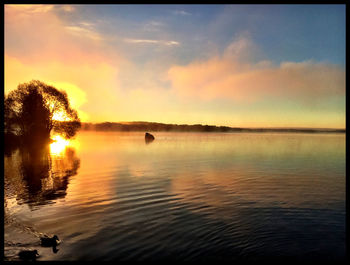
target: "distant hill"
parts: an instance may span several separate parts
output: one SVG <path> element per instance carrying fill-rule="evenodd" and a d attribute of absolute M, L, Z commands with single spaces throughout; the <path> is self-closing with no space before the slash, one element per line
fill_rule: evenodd
<path fill-rule="evenodd" d="M 196 124 L 192 125 L 182 124 L 168 124 L 152 122 L 141 122 L 137 121 L 135 122 L 122 122 L 118 123 L 114 122 L 92 123 L 82 123 L 81 130 L 106 131 L 125 131 L 123 132 L 132 131 L 149 131 L 153 132 L 158 131 L 190 132 L 288 132 L 311 133 L 345 133 L 347 129 L 338 129 L 316 128 L 246 128 L 232 127 L 222 126 L 206 125 Z"/>

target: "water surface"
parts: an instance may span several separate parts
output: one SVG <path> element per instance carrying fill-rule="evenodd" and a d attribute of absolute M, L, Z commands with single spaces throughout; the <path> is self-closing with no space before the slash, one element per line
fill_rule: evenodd
<path fill-rule="evenodd" d="M 314 260 L 343 260 L 345 256 L 345 134 L 248 133 L 154 133 L 156 140 L 146 144 L 143 133 L 99 132 L 79 132 L 76 138 L 68 143 L 52 145 L 48 150 L 37 150 L 33 152 L 16 151 L 11 157 L 5 157 L 5 256 L 9 259 L 16 259 L 16 253 L 23 248 L 37 248 L 41 256 L 39 260 L 153 260 L 167 258 L 175 260 L 238 260 L 242 259 L 257 260 L 269 257 L 276 257 Z M 56 254 L 51 249 L 40 247 L 38 238 L 41 234 L 58 235 L 62 241 Z"/>

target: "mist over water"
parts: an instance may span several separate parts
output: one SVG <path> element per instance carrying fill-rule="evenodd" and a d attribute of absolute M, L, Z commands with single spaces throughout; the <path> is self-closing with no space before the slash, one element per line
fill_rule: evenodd
<path fill-rule="evenodd" d="M 146 144 L 143 132 L 82 132 L 64 146 L 53 145 L 47 150 L 41 150 L 35 155 L 18 151 L 5 159 L 5 256 L 13 260 L 18 250 L 29 247 L 38 249 L 41 260 L 154 260 L 167 258 L 175 260 L 238 260 L 242 259 L 257 260 L 269 257 L 295 258 L 305 260 L 343 260 L 345 256 L 345 134 L 251 133 L 194 133 L 154 132 L 155 140 Z M 38 237 L 42 233 L 51 235 L 57 234 L 62 241 L 55 254 L 49 249 L 40 247 Z"/>

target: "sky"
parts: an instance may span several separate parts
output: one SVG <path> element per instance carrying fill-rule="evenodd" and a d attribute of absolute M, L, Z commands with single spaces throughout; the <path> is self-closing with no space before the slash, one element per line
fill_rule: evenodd
<path fill-rule="evenodd" d="M 183 124 L 202 124 L 238 127 L 290 127 L 345 128 L 345 5 L 5 5 L 4 41 L 5 65 L 5 95 L 22 83 L 39 80 L 66 91 L 74 108 L 83 122 L 105 122 L 142 121 Z"/>

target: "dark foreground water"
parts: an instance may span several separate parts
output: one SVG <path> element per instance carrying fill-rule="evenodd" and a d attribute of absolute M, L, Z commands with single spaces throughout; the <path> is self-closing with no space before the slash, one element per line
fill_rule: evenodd
<path fill-rule="evenodd" d="M 37 249 L 42 260 L 155 260 L 168 258 L 174 260 L 258 260 L 268 258 L 275 258 L 316 261 L 321 260 L 340 261 L 345 259 L 345 134 L 209 133 L 154 133 L 156 140 L 149 144 L 145 143 L 143 133 L 111 133 L 80 132 L 75 140 L 65 143 L 58 141 L 52 144 L 48 150 L 17 151 L 10 157 L 5 157 L 5 259 L 15 260 L 19 249 Z M 39 245 L 39 238 L 41 234 L 58 235 L 62 242 L 57 253 Z"/>

